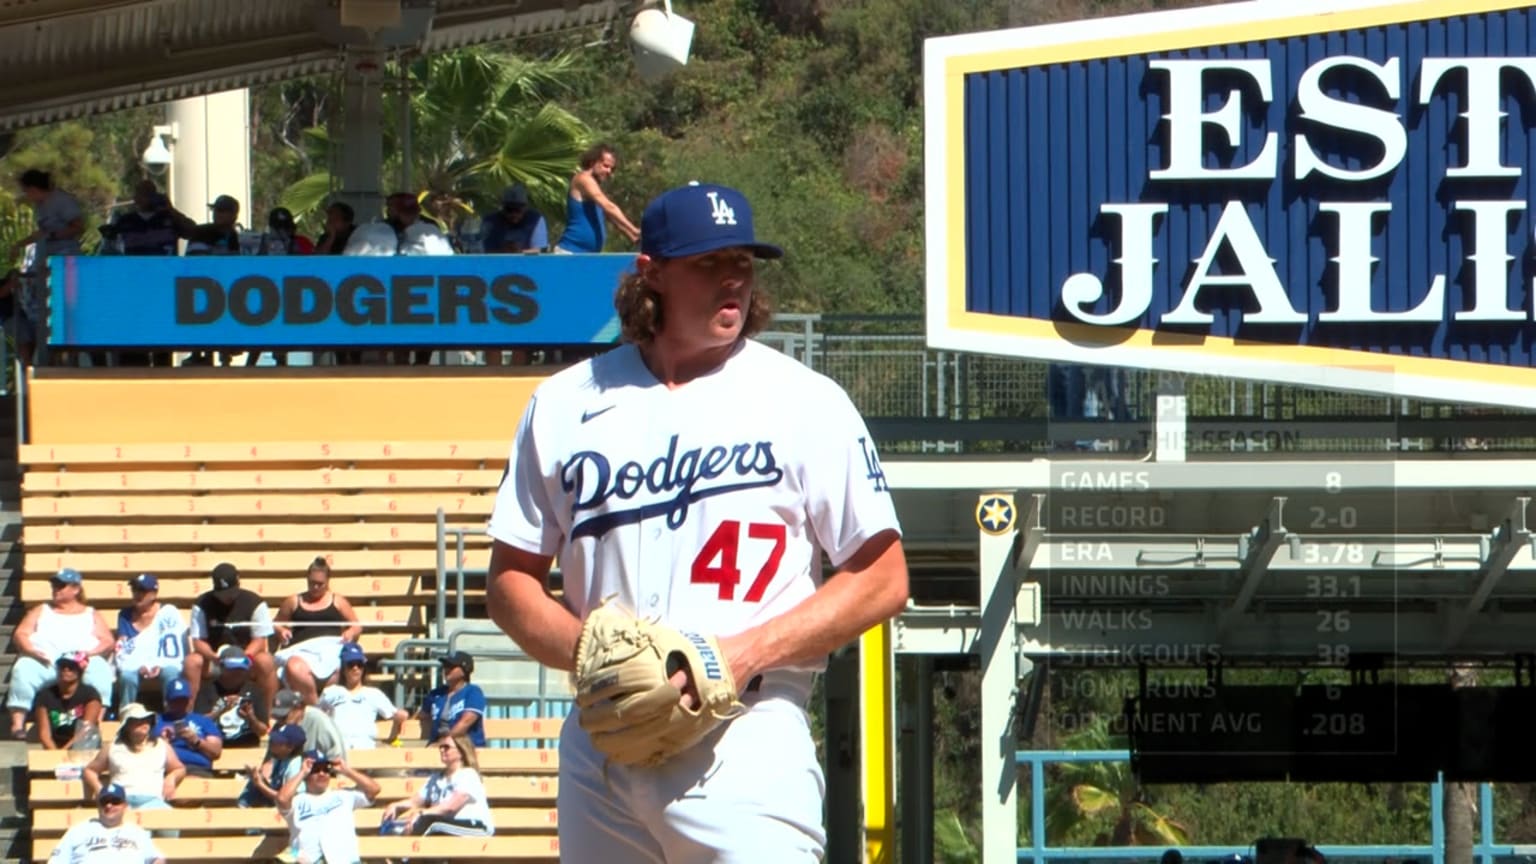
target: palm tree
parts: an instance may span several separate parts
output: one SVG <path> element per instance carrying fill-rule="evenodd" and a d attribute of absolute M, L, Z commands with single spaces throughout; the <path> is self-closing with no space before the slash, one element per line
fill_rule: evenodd
<path fill-rule="evenodd" d="M 1063 843 L 1068 835 L 1090 824 L 1102 824 L 1107 817 L 1113 820 L 1105 845 L 1116 846 L 1176 846 L 1190 844 L 1190 834 L 1186 827 L 1154 809 L 1146 800 L 1127 761 L 1065 763 L 1059 766 L 1059 774 L 1054 779 L 1046 816 L 1047 835 L 1053 844 Z M 1070 750 L 1094 750 L 1113 749 L 1105 723 L 1098 723 L 1064 739 L 1062 748 Z"/>
<path fill-rule="evenodd" d="M 465 215 L 494 205 L 503 187 L 519 181 L 528 187 L 533 203 L 548 216 L 562 214 L 566 183 L 591 135 L 585 124 L 558 104 L 556 98 L 568 91 L 575 74 L 574 56 L 566 54 L 549 59 L 529 59 L 487 48 L 470 48 L 418 59 L 408 67 L 410 126 L 410 173 L 424 209 L 451 230 Z M 282 195 L 282 202 L 297 215 L 318 210 L 335 186 L 329 172 L 317 172 L 291 185 Z M 385 176 L 397 176 L 407 155 L 397 134 L 400 99 L 385 100 L 395 117 L 385 120 Z M 312 164 L 331 165 L 333 143 L 323 128 L 306 129 L 303 145 L 312 155 Z"/>

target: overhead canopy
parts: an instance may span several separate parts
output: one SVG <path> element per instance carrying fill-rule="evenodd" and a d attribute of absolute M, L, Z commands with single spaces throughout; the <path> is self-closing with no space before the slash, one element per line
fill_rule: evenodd
<path fill-rule="evenodd" d="M 371 35 L 347 24 L 379 11 L 399 18 L 399 26 L 372 34 L 384 48 L 406 47 L 428 53 L 522 36 L 609 23 L 642 4 L 631 0 L 0 0 L 0 104 L 1 131 L 341 69 L 345 52 L 366 46 Z"/>

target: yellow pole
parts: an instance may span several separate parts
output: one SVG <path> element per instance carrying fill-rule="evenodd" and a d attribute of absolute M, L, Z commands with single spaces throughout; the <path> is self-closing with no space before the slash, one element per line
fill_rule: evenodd
<path fill-rule="evenodd" d="M 860 638 L 860 707 L 862 783 L 865 828 L 866 864 L 892 864 L 895 845 L 894 718 L 893 665 L 890 649 L 890 625 L 888 621 L 867 631 Z"/>

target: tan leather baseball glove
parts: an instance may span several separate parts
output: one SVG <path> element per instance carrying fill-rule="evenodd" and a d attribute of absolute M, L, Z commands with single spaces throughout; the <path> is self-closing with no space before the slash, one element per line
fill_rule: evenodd
<path fill-rule="evenodd" d="M 653 768 L 698 743 L 722 722 L 739 715 L 746 708 L 739 700 L 735 683 L 715 637 L 683 632 L 655 622 L 643 620 L 607 601 L 588 614 L 578 641 L 573 672 L 579 723 L 590 737 L 595 748 L 618 764 Z M 672 674 L 686 665 L 699 695 L 699 705 L 692 711 L 681 706 L 682 692 L 669 681 Z"/>

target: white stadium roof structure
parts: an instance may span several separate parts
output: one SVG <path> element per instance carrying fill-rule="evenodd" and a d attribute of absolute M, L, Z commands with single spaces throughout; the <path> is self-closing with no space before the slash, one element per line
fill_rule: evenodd
<path fill-rule="evenodd" d="M 342 69 L 347 47 L 365 45 L 370 34 L 351 23 L 378 15 L 398 16 L 399 26 L 375 31 L 384 50 L 400 48 L 426 53 L 575 28 L 605 25 L 643 6 L 636 0 L 0 0 L 0 76 L 9 85 L 0 92 L 0 130 L 8 130 Z"/>

